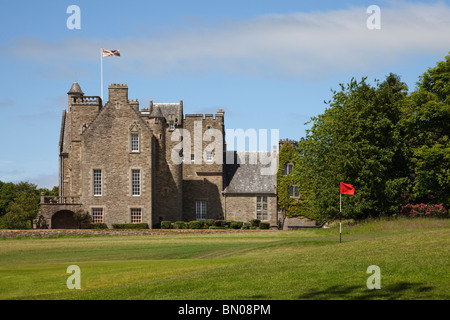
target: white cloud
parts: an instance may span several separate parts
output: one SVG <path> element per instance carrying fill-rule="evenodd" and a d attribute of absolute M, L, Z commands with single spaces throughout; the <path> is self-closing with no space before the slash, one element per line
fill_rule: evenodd
<path fill-rule="evenodd" d="M 61 43 L 51 43 L 35 39 L 19 39 L 9 47 L 2 49 L 19 58 L 34 59 L 39 62 L 54 63 L 81 61 L 98 61 L 100 46 L 121 51 L 122 56 L 112 63 L 123 71 L 158 76 L 162 75 L 187 73 L 200 74 L 215 71 L 252 75 L 283 77 L 319 77 L 328 76 L 344 70 L 368 70 L 391 65 L 407 58 L 426 53 L 447 53 L 449 49 L 447 40 L 450 33 L 450 7 L 443 3 L 429 4 L 409 4 L 401 2 L 387 7 L 381 7 L 381 30 L 369 30 L 366 26 L 366 21 L 370 14 L 366 13 L 366 7 L 353 7 L 349 9 L 323 12 L 282 14 L 267 15 L 252 19 L 224 23 L 219 26 L 206 28 L 191 28 L 173 31 L 169 34 L 154 35 L 147 38 L 112 39 L 103 41 L 96 39 L 75 39 Z M 24 56 L 33 51 L 33 56 Z"/>

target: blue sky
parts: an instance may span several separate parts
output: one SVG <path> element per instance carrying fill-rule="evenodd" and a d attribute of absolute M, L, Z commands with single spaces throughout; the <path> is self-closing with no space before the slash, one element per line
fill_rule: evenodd
<path fill-rule="evenodd" d="M 74 81 L 78 81 L 86 95 L 100 95 L 100 48 L 119 49 L 122 57 L 104 58 L 104 79 L 105 101 L 108 83 L 126 83 L 129 87 L 129 99 L 139 99 L 141 107 L 148 107 L 150 98 L 156 102 L 177 102 L 183 99 L 185 113 L 214 113 L 220 108 L 225 110 L 225 124 L 228 129 L 279 129 L 280 138 L 298 139 L 305 135 L 305 122 L 324 111 L 326 106 L 323 101 L 331 98 L 331 89 L 339 89 L 339 83 L 347 83 L 352 78 L 382 79 L 391 72 L 397 73 L 412 91 L 419 76 L 450 52 L 450 1 L 253 1 L 169 1 L 63 0 L 28 1 L 4 1 L 0 15 L 0 89 L 0 181 L 28 181 L 47 188 L 57 185 L 59 132 L 62 111 L 67 108 L 67 92 Z M 70 5 L 78 5 L 81 11 L 81 29 L 68 30 L 66 22 L 70 15 L 66 11 Z M 367 29 L 366 21 L 372 14 L 365 12 L 370 5 L 380 6 L 380 30 Z"/>

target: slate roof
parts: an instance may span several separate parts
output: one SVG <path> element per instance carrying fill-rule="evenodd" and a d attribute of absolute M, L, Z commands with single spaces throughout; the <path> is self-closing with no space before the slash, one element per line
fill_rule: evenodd
<path fill-rule="evenodd" d="M 152 111 L 150 115 L 150 117 L 161 118 L 165 117 L 164 116 L 159 106 L 154 106 Z"/>
<path fill-rule="evenodd" d="M 68 93 L 69 94 L 77 94 L 84 95 L 84 94 L 81 89 L 80 85 L 76 82 L 74 82 L 71 88 Z"/>
<path fill-rule="evenodd" d="M 266 175 L 261 173 L 265 172 L 260 169 L 268 168 L 270 164 L 266 165 L 261 163 L 259 156 L 259 152 L 245 152 L 227 151 L 233 153 L 234 158 L 234 162 L 230 164 L 228 160 L 225 166 L 225 185 L 224 194 L 276 194 L 276 174 Z M 253 161 L 250 164 L 251 156 L 256 156 L 257 161 Z"/>
<path fill-rule="evenodd" d="M 171 115 L 175 115 L 179 121 L 181 119 L 178 119 L 180 115 L 180 104 L 178 103 L 154 103 L 154 108 L 158 106 L 162 113 L 167 122 L 168 120 L 168 116 Z"/>

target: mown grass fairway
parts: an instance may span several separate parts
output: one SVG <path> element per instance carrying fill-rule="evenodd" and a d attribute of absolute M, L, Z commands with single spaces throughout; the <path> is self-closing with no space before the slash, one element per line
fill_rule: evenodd
<path fill-rule="evenodd" d="M 426 219 L 401 219 L 394 221 L 376 221 L 343 228 L 343 243 L 339 244 L 339 228 L 292 231 L 251 231 L 235 233 L 189 234 L 170 234 L 151 236 L 118 236 L 70 237 L 35 239 L 12 239 L 0 240 L 0 299 L 163 299 L 167 300 L 190 299 L 267 299 L 271 300 L 310 299 L 450 299 L 450 285 L 449 251 L 450 243 L 450 220 Z M 81 290 L 69 290 L 65 284 L 69 276 L 66 272 L 68 265 L 78 265 L 81 269 Z M 369 265 L 378 265 L 381 270 L 381 290 L 367 290 L 366 281 L 369 276 L 366 272 Z"/>

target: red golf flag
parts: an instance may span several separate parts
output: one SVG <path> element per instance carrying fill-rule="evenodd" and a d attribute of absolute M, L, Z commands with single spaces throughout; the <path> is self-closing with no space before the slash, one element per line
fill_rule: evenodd
<path fill-rule="evenodd" d="M 348 194 L 353 195 L 355 192 L 355 190 L 352 185 L 343 183 L 344 182 L 340 182 L 340 194 Z"/>

